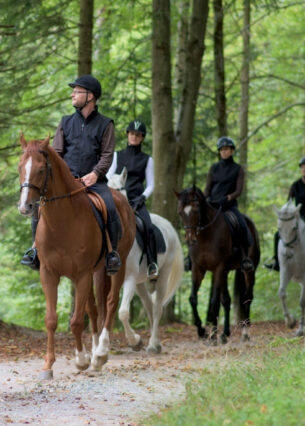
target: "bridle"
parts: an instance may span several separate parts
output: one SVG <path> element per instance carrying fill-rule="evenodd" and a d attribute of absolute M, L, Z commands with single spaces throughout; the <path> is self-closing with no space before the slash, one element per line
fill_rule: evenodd
<path fill-rule="evenodd" d="M 37 152 L 41 153 L 45 157 L 46 161 L 46 172 L 44 184 L 41 188 L 29 182 L 25 182 L 20 185 L 20 193 L 23 188 L 30 188 L 38 192 L 40 196 L 40 200 L 35 202 L 41 206 L 44 206 L 48 202 L 69 197 L 70 197 L 82 191 L 86 191 L 88 189 L 85 185 L 71 192 L 62 195 L 54 196 L 46 198 L 46 192 L 47 194 L 49 180 L 52 176 L 52 167 L 49 158 L 48 152 L 39 149 Z M 30 150 L 26 150 L 25 152 L 30 152 Z"/>
<path fill-rule="evenodd" d="M 195 228 L 195 235 L 198 236 L 200 232 L 206 229 L 215 223 L 219 216 L 221 211 L 221 205 L 217 210 L 216 214 L 213 218 L 208 224 L 202 225 L 202 217 L 201 210 L 199 207 L 199 222 L 197 225 L 189 226 L 184 226 L 184 230 L 194 230 Z M 194 199 L 189 200 L 187 204 L 185 204 L 185 206 L 195 204 L 197 204 L 200 208 L 200 204 L 199 200 L 196 198 L 192 198 Z"/>
<path fill-rule="evenodd" d="M 293 230 L 295 231 L 295 235 L 289 242 L 285 242 L 280 234 L 280 231 L 279 233 L 282 243 L 284 246 L 285 247 L 291 248 L 293 245 L 298 239 L 298 222 L 296 222 L 296 226 Z M 295 216 L 290 216 L 292 217 L 284 218 L 278 217 L 279 220 L 285 222 L 291 221 L 291 220 L 295 219 Z"/>

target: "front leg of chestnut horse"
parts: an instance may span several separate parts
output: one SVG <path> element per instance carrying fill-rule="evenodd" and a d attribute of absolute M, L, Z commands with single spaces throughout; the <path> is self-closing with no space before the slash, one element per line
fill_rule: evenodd
<path fill-rule="evenodd" d="M 45 362 L 42 370 L 40 374 L 40 379 L 53 379 L 53 372 L 52 367 L 55 361 L 55 333 L 57 326 L 57 315 L 56 311 L 58 290 L 59 277 L 50 272 L 46 270 L 43 264 L 41 264 L 40 269 L 40 277 L 46 301 L 46 310 L 45 323 L 47 331 L 47 348 L 45 358 Z"/>
<path fill-rule="evenodd" d="M 82 335 L 84 328 L 84 318 L 86 310 L 86 306 L 88 308 L 90 300 L 93 282 L 92 274 L 86 274 L 79 279 L 75 284 L 75 307 L 73 315 L 70 322 L 70 327 L 73 334 L 74 334 L 76 347 L 75 350 L 75 362 L 78 369 L 82 371 L 87 369 L 90 365 L 91 358 L 84 345 L 82 341 Z"/>

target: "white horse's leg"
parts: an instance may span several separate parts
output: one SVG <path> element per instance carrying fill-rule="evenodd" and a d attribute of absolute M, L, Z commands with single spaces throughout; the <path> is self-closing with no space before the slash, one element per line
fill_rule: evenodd
<path fill-rule="evenodd" d="M 152 327 L 153 319 L 153 305 L 152 296 L 150 292 L 148 290 L 144 282 L 140 284 L 137 284 L 136 289 L 136 291 L 141 300 L 147 314 L 150 326 L 151 327 Z"/>
<path fill-rule="evenodd" d="M 156 284 L 156 290 L 153 296 L 153 320 L 151 326 L 151 334 L 149 342 L 147 349 L 146 349 L 148 353 L 153 353 L 158 354 L 162 352 L 162 346 L 159 339 L 159 324 L 162 316 L 163 310 L 163 304 L 164 298 L 166 291 L 166 287 L 168 279 L 168 272 L 166 272 L 164 268 L 159 273 L 159 278 Z"/>
<path fill-rule="evenodd" d="M 136 333 L 133 329 L 130 324 L 130 305 L 135 293 L 135 287 L 136 285 L 133 277 L 125 277 L 123 288 L 123 294 L 121 303 L 118 314 L 124 328 L 126 338 L 129 346 L 134 350 L 139 350 L 143 347 L 143 343 L 140 335 Z"/>
<path fill-rule="evenodd" d="M 107 362 L 108 358 L 109 349 L 110 345 L 109 332 L 106 328 L 103 328 L 101 335 L 100 333 L 99 341 L 98 345 L 94 352 L 92 356 L 91 362 L 91 366 L 94 370 L 99 371 L 101 370 L 102 366 L 103 365 Z"/>
<path fill-rule="evenodd" d="M 285 324 L 290 328 L 294 327 L 296 323 L 296 321 L 294 317 L 290 315 L 287 304 L 287 295 L 286 290 L 288 283 L 291 278 L 290 274 L 289 274 L 283 269 L 288 267 L 283 263 L 285 262 L 280 262 L 280 284 L 278 293 L 282 303 L 282 307 L 285 320 Z"/>
<path fill-rule="evenodd" d="M 305 284 L 303 281 L 301 284 L 300 282 L 301 288 L 300 301 L 301 313 L 301 317 L 300 317 L 298 330 L 296 332 L 296 336 L 301 337 L 304 335 L 304 330 L 305 312 Z"/>

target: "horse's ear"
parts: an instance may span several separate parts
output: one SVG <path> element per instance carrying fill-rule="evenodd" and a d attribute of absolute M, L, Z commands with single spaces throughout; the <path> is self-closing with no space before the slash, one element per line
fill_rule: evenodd
<path fill-rule="evenodd" d="M 301 208 L 302 208 L 302 205 L 303 204 L 299 203 L 296 208 L 296 209 L 299 213 Z"/>
<path fill-rule="evenodd" d="M 47 135 L 49 136 L 45 138 L 41 143 L 42 148 L 45 149 L 46 149 L 49 144 L 50 139 L 50 135 Z"/>
<path fill-rule="evenodd" d="M 27 143 L 24 137 L 24 135 L 22 131 L 20 134 L 20 144 L 23 150 L 25 150 L 27 146 Z"/>
<path fill-rule="evenodd" d="M 124 166 L 122 172 L 121 171 L 122 184 L 125 185 L 127 178 L 128 172 L 126 166 Z"/>

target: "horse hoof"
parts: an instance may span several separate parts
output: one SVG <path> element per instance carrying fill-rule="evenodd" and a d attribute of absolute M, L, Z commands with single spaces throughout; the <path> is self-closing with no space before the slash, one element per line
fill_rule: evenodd
<path fill-rule="evenodd" d="M 296 320 L 293 318 L 289 320 L 286 325 L 287 325 L 287 327 L 291 329 L 295 327 L 296 323 Z"/>
<path fill-rule="evenodd" d="M 159 344 L 154 347 L 147 347 L 146 352 L 150 354 L 160 354 L 162 351 L 162 346 Z"/>
<path fill-rule="evenodd" d="M 297 330 L 295 334 L 295 337 L 303 337 L 304 335 L 303 330 Z"/>
<path fill-rule="evenodd" d="M 139 342 L 135 345 L 131 345 L 132 350 L 135 351 L 140 351 L 143 347 L 144 345 L 142 339 L 140 338 Z"/>
<path fill-rule="evenodd" d="M 108 355 L 106 354 L 107 355 L 98 356 L 94 356 L 91 363 L 91 366 L 94 371 L 101 371 L 102 367 L 108 360 Z"/>
<path fill-rule="evenodd" d="M 39 374 L 39 379 L 42 380 L 49 380 L 53 379 L 53 370 L 42 370 Z"/>
<path fill-rule="evenodd" d="M 242 342 L 246 342 L 250 341 L 250 336 L 248 334 L 244 334 L 243 336 L 242 334 Z"/>
<path fill-rule="evenodd" d="M 222 344 L 226 344 L 228 341 L 227 336 L 225 334 L 221 334 L 220 339 L 220 340 Z"/>
<path fill-rule="evenodd" d="M 76 368 L 80 371 L 84 371 L 88 369 L 90 365 L 90 363 L 82 365 L 76 363 Z"/>

